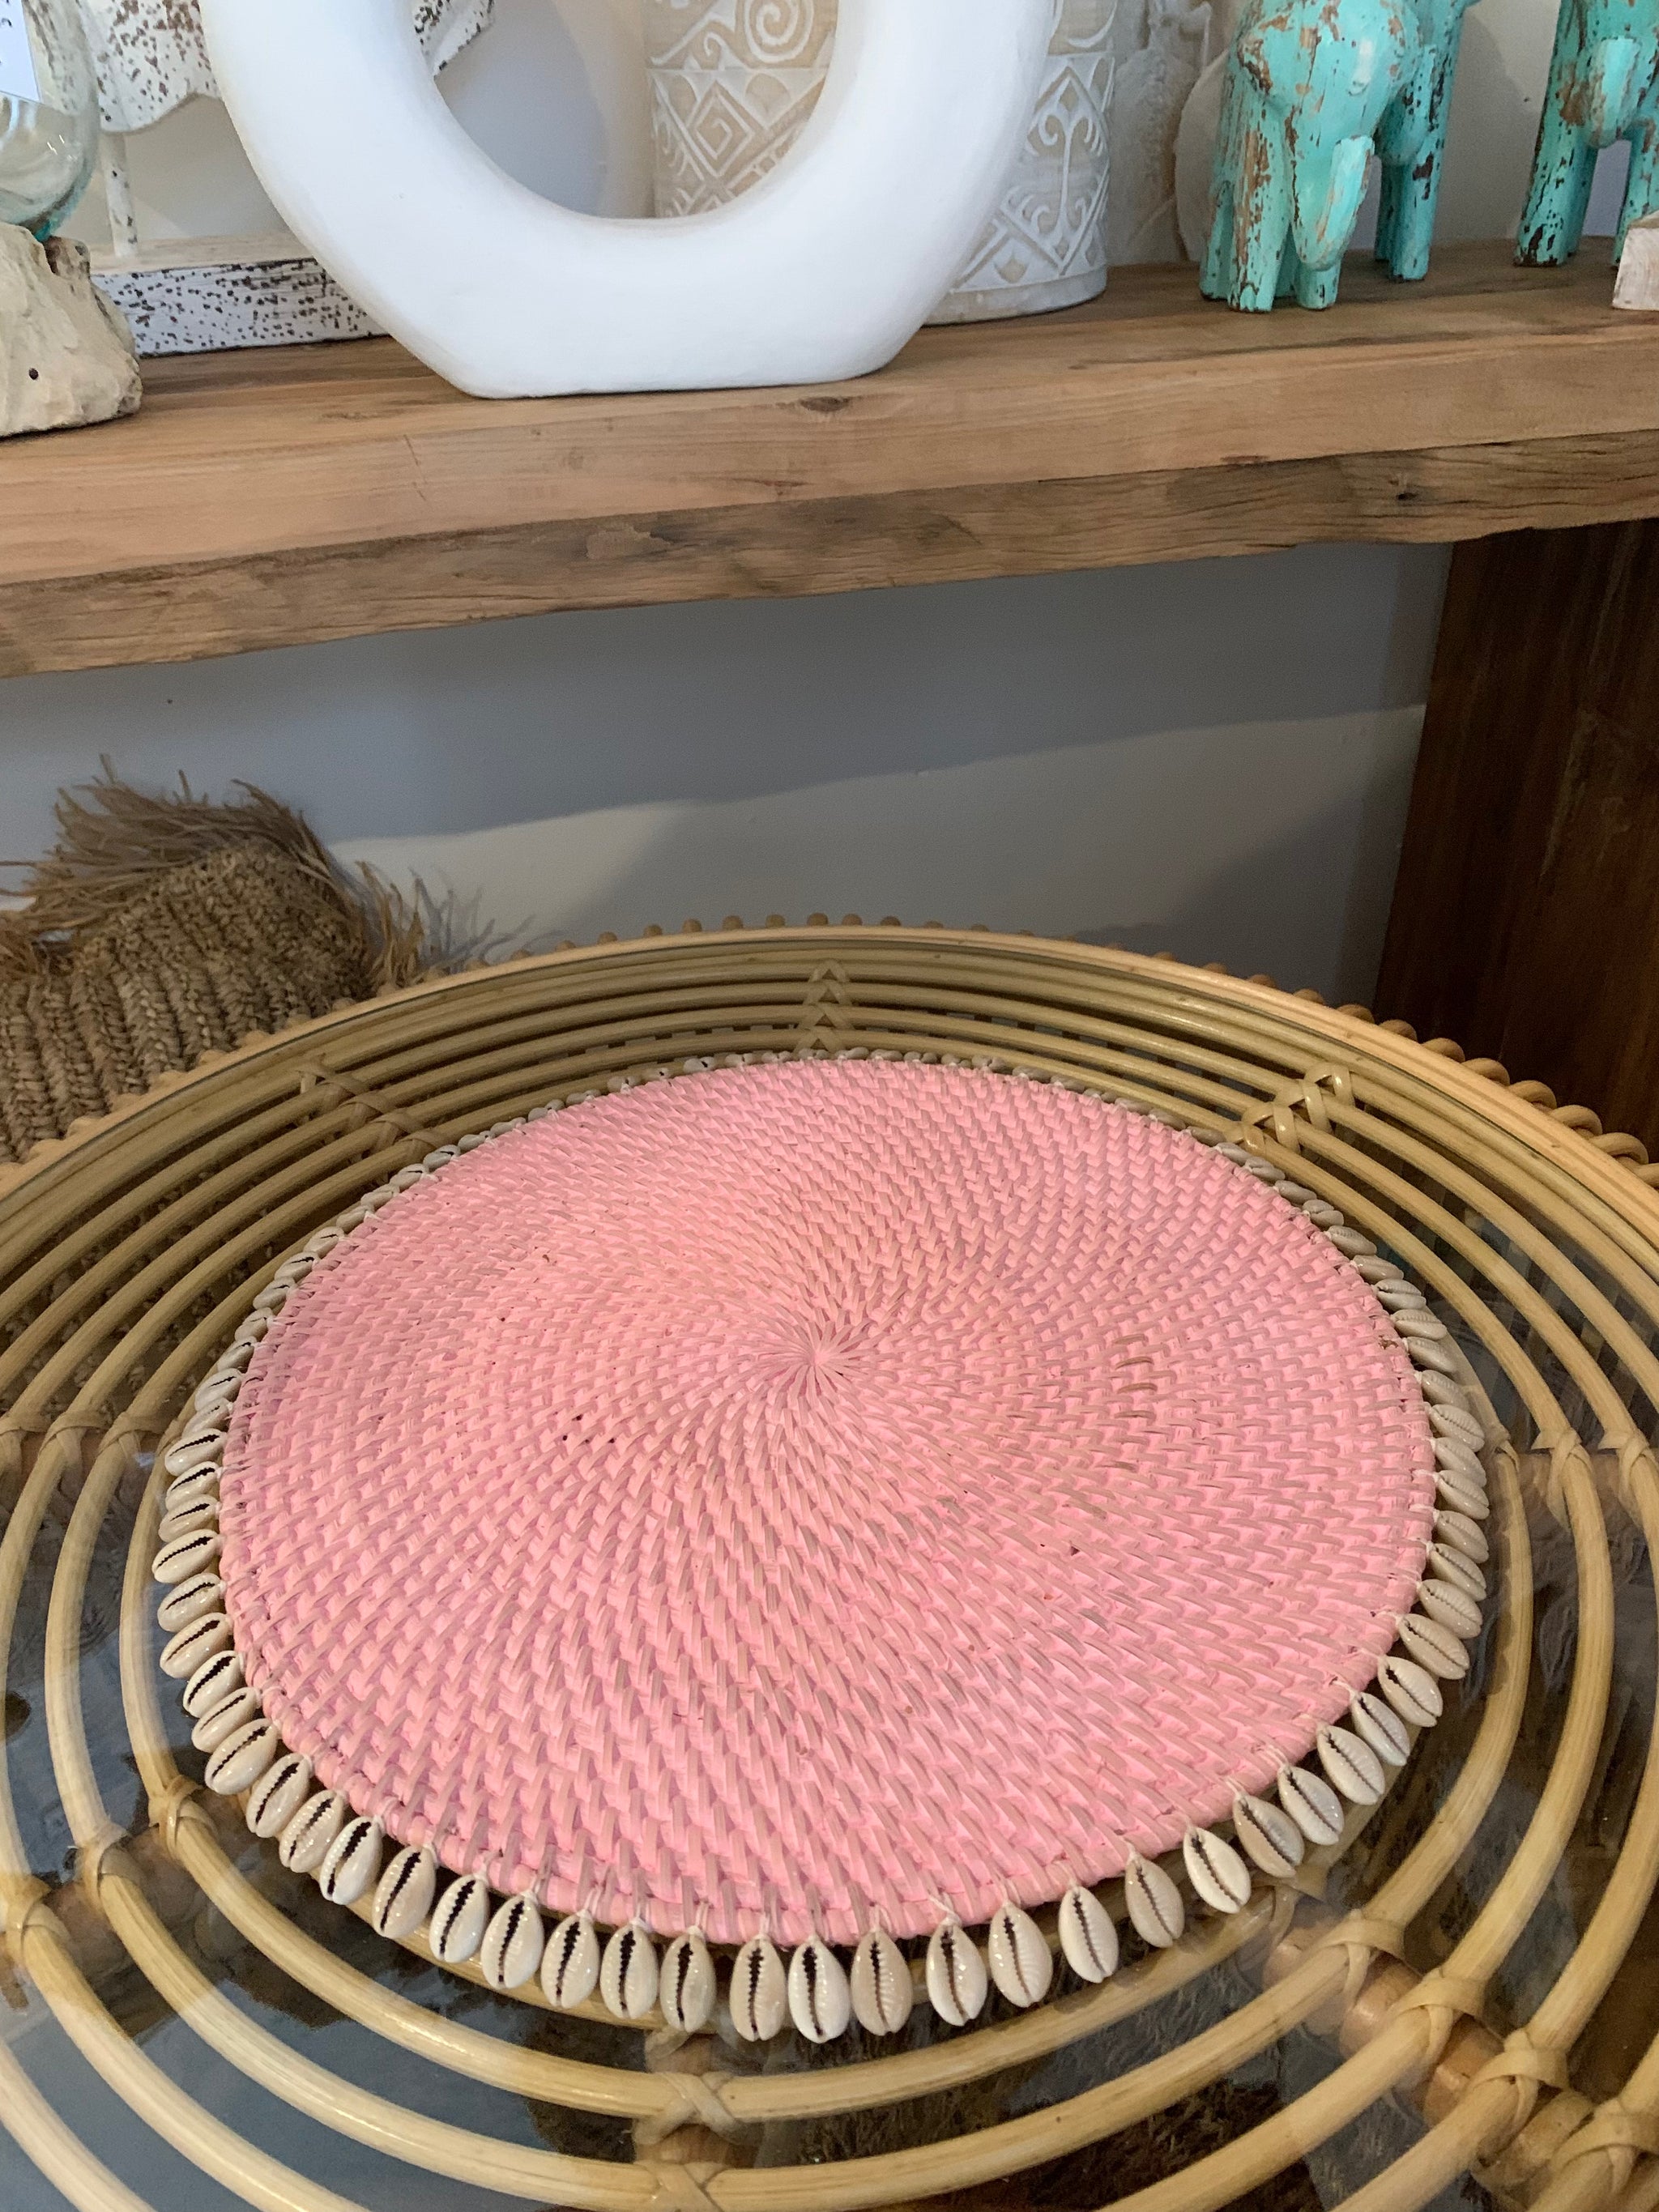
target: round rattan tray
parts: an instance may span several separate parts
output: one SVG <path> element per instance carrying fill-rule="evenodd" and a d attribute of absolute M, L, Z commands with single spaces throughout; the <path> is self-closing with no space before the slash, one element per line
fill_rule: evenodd
<path fill-rule="evenodd" d="M 9 1968 L 0 1968 L 0 2174 L 6 2205 L 109 2208 L 564 2205 L 799 2212 L 942 2199 L 978 2206 L 1133 2204 L 1139 2212 L 1352 2199 L 1372 2212 L 1427 2205 L 1472 2172 L 1506 2205 L 1659 2207 L 1659 1755 L 1652 1552 L 1659 1488 L 1650 1437 L 1659 1407 L 1659 1171 L 1583 1110 L 1352 1009 L 1120 953 L 981 933 L 730 926 L 512 963 L 422 987 L 244 1046 L 0 1175 L 6 1533 L 0 1556 L 9 1691 L 0 1872 Z M 1119 1976 L 951 2033 L 921 2008 L 892 2043 L 744 2047 L 509 1999 L 373 1935 L 270 1863 L 225 1801 L 213 1799 L 153 1666 L 154 1462 L 203 1373 L 288 1254 L 366 1189 L 434 1149 L 547 1102 L 699 1055 L 859 1048 L 974 1055 L 1133 1100 L 1245 1145 L 1336 1206 L 1429 1291 L 1486 1423 L 1498 1594 L 1470 1674 L 1394 1792 L 1232 1919 L 1198 1919 L 1173 1949 L 1126 1954 Z"/>

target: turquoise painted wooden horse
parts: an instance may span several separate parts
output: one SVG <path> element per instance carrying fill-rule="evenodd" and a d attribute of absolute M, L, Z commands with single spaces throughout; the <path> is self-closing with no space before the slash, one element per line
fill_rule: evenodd
<path fill-rule="evenodd" d="M 1375 146 L 1381 166 L 1381 193 L 1375 252 L 1395 279 L 1417 282 L 1427 274 L 1442 173 L 1450 100 L 1462 44 L 1463 20 L 1473 0 L 1416 0 L 1421 60 L 1383 114 Z"/>
<path fill-rule="evenodd" d="M 1518 236 L 1516 259 L 1534 265 L 1558 265 L 1575 253 L 1582 236 L 1598 154 L 1622 137 L 1631 141 L 1630 170 L 1614 248 L 1616 260 L 1631 222 L 1659 209 L 1659 0 L 1562 0 L 1528 199 Z"/>
<path fill-rule="evenodd" d="M 1415 0 L 1250 0 L 1243 15 L 1226 71 L 1215 161 L 1215 215 L 1200 278 L 1203 293 L 1248 310 L 1264 310 L 1289 293 L 1307 307 L 1327 307 L 1337 296 L 1341 257 L 1352 239 L 1378 131 L 1404 90 L 1409 99 L 1396 125 L 1390 118 L 1390 150 L 1397 165 L 1413 161 L 1429 129 L 1437 52 L 1425 46 Z"/>

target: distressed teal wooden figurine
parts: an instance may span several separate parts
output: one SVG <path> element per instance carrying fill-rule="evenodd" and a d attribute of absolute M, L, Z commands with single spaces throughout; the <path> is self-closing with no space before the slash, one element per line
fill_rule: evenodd
<path fill-rule="evenodd" d="M 1519 233 L 1516 258 L 1534 265 L 1557 265 L 1571 257 L 1580 242 L 1599 153 L 1622 137 L 1631 141 L 1629 176 L 1613 254 L 1616 262 L 1631 222 L 1659 210 L 1659 0 L 1562 0 L 1528 199 Z"/>
<path fill-rule="evenodd" d="M 1306 307 L 1328 307 L 1337 298 L 1341 258 L 1352 240 L 1373 151 L 1385 165 L 1376 252 L 1395 276 L 1415 279 L 1426 272 L 1438 190 L 1446 113 L 1468 0 L 1249 0 L 1227 68 L 1215 160 L 1215 215 L 1200 280 L 1203 293 L 1248 310 L 1270 309 L 1276 298 L 1292 295 Z"/>

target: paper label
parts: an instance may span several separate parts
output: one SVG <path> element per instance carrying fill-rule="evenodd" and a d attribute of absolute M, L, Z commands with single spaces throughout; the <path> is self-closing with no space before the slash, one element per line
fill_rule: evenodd
<path fill-rule="evenodd" d="M 27 22 L 23 13 L 22 0 L 0 0 L 0 95 L 36 102 L 40 98 L 40 90 Z"/>

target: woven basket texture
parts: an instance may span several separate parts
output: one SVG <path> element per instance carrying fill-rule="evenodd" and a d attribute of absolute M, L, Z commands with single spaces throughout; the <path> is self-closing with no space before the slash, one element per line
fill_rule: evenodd
<path fill-rule="evenodd" d="M 167 2212 L 186 2204 L 438 2212 L 512 2202 L 629 2212 L 837 2212 L 880 2206 L 1183 2212 L 1352 2203 L 1355 2212 L 1421 2212 L 1496 2199 L 1506 2212 L 1653 2212 L 1659 2204 L 1659 1610 L 1651 1563 L 1659 1538 L 1659 1169 L 1583 1108 L 1354 1010 L 1109 950 L 849 923 L 839 927 L 716 930 L 568 952 L 428 983 L 216 1055 L 0 1173 L 0 1638 L 7 1705 L 0 1817 L 0 2203 L 33 2212 Z M 1448 1327 L 1486 1434 L 1496 1596 L 1468 1675 L 1389 1795 L 1332 1850 L 1155 1955 L 1129 1940 L 1114 1979 L 950 2032 L 921 2004 L 901 2036 L 824 2050 L 623 2029 L 595 2008 L 562 2016 L 375 1936 L 251 1843 L 236 1807 L 204 1793 L 185 1718 L 156 1683 L 152 1582 L 161 1490 L 155 1467 L 205 1373 L 283 1260 L 363 1194 L 437 1146 L 688 1056 L 848 1049 L 978 1055 L 1133 1100 L 1260 1152 L 1398 1256 Z"/>
<path fill-rule="evenodd" d="M 1317 1227 L 1253 1176 L 1184 1134 L 1095 1098 L 983 1072 L 864 1060 L 707 1071 L 596 1100 L 498 1139 L 373 1216 L 313 1269 L 249 1370 L 228 1439 L 220 1518 L 228 1612 L 265 1716 L 358 1810 L 504 1893 L 726 1942 L 929 1935 L 947 1909 L 969 1924 L 1122 1873 L 1131 1848 L 1156 1856 L 1310 1753 L 1318 1724 L 1345 1720 L 1415 1601 L 1436 1504 L 1431 1436 L 1415 1372 L 1375 1296 Z"/>

